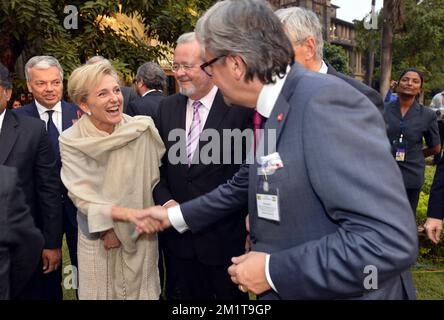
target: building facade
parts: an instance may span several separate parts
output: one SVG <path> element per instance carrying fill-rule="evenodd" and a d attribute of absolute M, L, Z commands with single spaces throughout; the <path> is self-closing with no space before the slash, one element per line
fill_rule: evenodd
<path fill-rule="evenodd" d="M 331 0 L 267 0 L 277 9 L 282 8 L 286 8 L 294 6 L 303 7 L 311 10 L 317 14 L 323 26 L 323 32 L 324 40 L 329 43 L 340 46 L 345 49 L 349 62 L 349 66 L 353 76 L 362 81 L 365 75 L 365 69 L 362 62 L 362 53 L 357 50 L 355 43 L 356 32 L 354 24 L 340 19 L 336 17 L 336 11 L 339 7 L 331 3 Z"/>

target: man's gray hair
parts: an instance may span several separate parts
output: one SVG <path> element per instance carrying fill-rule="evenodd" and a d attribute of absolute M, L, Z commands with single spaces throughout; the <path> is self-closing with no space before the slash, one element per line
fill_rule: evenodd
<path fill-rule="evenodd" d="M 157 63 L 153 62 L 146 62 L 137 69 L 136 78 L 138 81 L 142 80 L 146 87 L 150 89 L 163 90 L 166 85 L 166 81 L 167 77 L 164 71 Z"/>
<path fill-rule="evenodd" d="M 98 55 L 97 55 L 95 56 L 94 56 L 88 59 L 85 63 L 87 65 L 95 64 L 101 62 L 108 61 L 107 59 L 102 56 Z"/>
<path fill-rule="evenodd" d="M 62 81 L 63 79 L 63 70 L 59 62 L 55 57 L 51 56 L 35 56 L 28 60 L 28 61 L 25 65 L 25 75 L 27 82 L 31 81 L 30 71 L 33 67 L 34 68 L 41 70 L 49 69 L 49 68 L 54 66 L 58 68 L 60 75 Z"/>
<path fill-rule="evenodd" d="M 183 44 L 195 41 L 197 41 L 196 35 L 195 32 L 187 32 L 189 33 L 185 33 L 180 36 L 179 37 L 176 42 L 178 44 Z"/>
<path fill-rule="evenodd" d="M 275 76 L 283 77 L 286 72 L 287 66 L 293 63 L 294 53 L 290 41 L 283 30 L 283 26 L 266 1 L 256 0 L 226 0 L 215 3 L 199 20 L 195 29 L 198 40 L 206 50 L 210 51 L 215 57 L 232 55 L 239 56 L 246 65 L 245 81 L 249 81 L 256 77 L 264 84 L 276 82 Z"/>
<path fill-rule="evenodd" d="M 323 49 L 324 45 L 322 31 L 322 26 L 316 14 L 308 9 L 297 7 L 289 7 L 291 8 L 279 9 L 275 13 L 281 21 L 285 27 L 285 31 L 293 44 L 304 40 L 310 36 L 314 38 L 316 46 L 316 54 L 318 59 L 323 59 Z"/>

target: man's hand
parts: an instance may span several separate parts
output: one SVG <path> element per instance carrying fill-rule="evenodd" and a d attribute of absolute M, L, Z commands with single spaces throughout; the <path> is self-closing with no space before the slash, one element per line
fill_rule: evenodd
<path fill-rule="evenodd" d="M 61 263 L 61 249 L 43 249 L 42 255 L 43 265 L 43 274 L 47 274 L 56 270 L 57 270 Z"/>
<path fill-rule="evenodd" d="M 268 283 L 265 273 L 266 253 L 258 252 L 250 252 L 250 253 L 237 257 L 233 257 L 232 260 L 233 265 L 228 268 L 229 273 L 232 281 L 239 286 L 239 290 L 245 292 L 249 291 L 257 295 L 269 290 L 272 289 Z"/>
<path fill-rule="evenodd" d="M 427 218 L 427 219 L 424 225 L 427 235 L 430 240 L 436 244 L 440 241 L 440 238 L 443 226 L 443 222 L 441 219 L 431 218 Z"/>
<path fill-rule="evenodd" d="M 105 249 L 108 250 L 118 248 L 121 246 L 121 243 L 114 231 L 114 229 L 109 229 L 101 234 L 100 238 L 103 242 Z"/>
<path fill-rule="evenodd" d="M 139 233 L 152 233 L 162 231 L 172 226 L 168 217 L 168 212 L 166 208 L 161 206 L 154 206 L 149 208 L 141 210 L 131 218 L 130 219 L 136 226 L 136 231 Z"/>

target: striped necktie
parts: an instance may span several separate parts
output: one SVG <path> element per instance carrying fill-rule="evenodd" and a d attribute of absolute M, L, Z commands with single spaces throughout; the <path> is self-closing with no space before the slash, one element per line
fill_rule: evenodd
<path fill-rule="evenodd" d="M 193 116 L 190 129 L 188 133 L 187 142 L 187 153 L 188 165 L 191 166 L 193 155 L 196 148 L 199 142 L 199 138 L 202 130 L 202 124 L 199 112 L 199 110 L 202 105 L 201 101 L 196 101 L 192 103 L 193 111 Z"/>

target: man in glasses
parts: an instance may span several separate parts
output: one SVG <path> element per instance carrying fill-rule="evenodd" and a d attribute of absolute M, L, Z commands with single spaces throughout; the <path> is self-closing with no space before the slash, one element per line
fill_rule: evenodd
<path fill-rule="evenodd" d="M 227 164 L 221 164 L 227 152 L 232 156 L 234 146 L 227 150 L 223 150 L 223 130 L 230 129 L 244 130 L 250 126 L 252 112 L 244 108 L 227 106 L 221 93 L 214 84 L 211 77 L 200 68 L 204 61 L 201 56 L 202 50 L 193 33 L 186 33 L 178 38 L 172 68 L 180 89 L 180 93 L 164 98 L 160 103 L 156 125 L 167 149 L 161 169 L 161 180 L 154 190 L 154 196 L 156 203 L 168 208 L 205 194 L 232 177 L 239 168 L 240 163 L 231 162 Z M 173 229 L 164 232 L 159 238 L 165 261 L 166 275 L 166 295 L 169 300 L 198 299 L 248 299 L 247 295 L 237 290 L 237 286 L 232 283 L 227 272 L 232 257 L 243 253 L 246 236 L 244 219 L 247 213 L 246 208 L 241 208 L 237 213 L 213 225 L 203 232 L 196 233 L 186 232 L 182 234 Z M 220 159 L 209 163 L 204 161 L 203 150 L 209 147 L 220 153 Z M 181 143 L 183 154 L 178 164 L 173 149 Z M 212 130 L 216 133 L 220 143 L 203 137 Z M 173 130 L 179 130 L 182 134 L 182 140 L 169 137 Z"/>
<path fill-rule="evenodd" d="M 230 181 L 205 195 L 171 208 L 154 207 L 149 210 L 149 216 L 160 219 L 164 228 L 171 226 L 182 232 L 200 233 L 230 216 L 247 204 L 250 217 L 252 252 L 234 258 L 228 272 L 240 291 L 251 291 L 260 299 L 414 299 L 415 291 L 409 270 L 416 257 L 417 247 L 416 225 L 405 193 L 401 174 L 392 158 L 383 120 L 379 112 L 364 95 L 338 78 L 309 71 L 294 61 L 294 52 L 279 20 L 265 0 L 226 0 L 217 2 L 198 21 L 196 31 L 199 41 L 205 48 L 206 61 L 225 55 L 209 67 L 214 81 L 228 100 L 257 111 L 266 121 L 259 143 L 257 155 L 266 154 L 255 163 L 241 168 Z M 275 144 L 271 143 L 267 133 L 276 132 Z"/>

